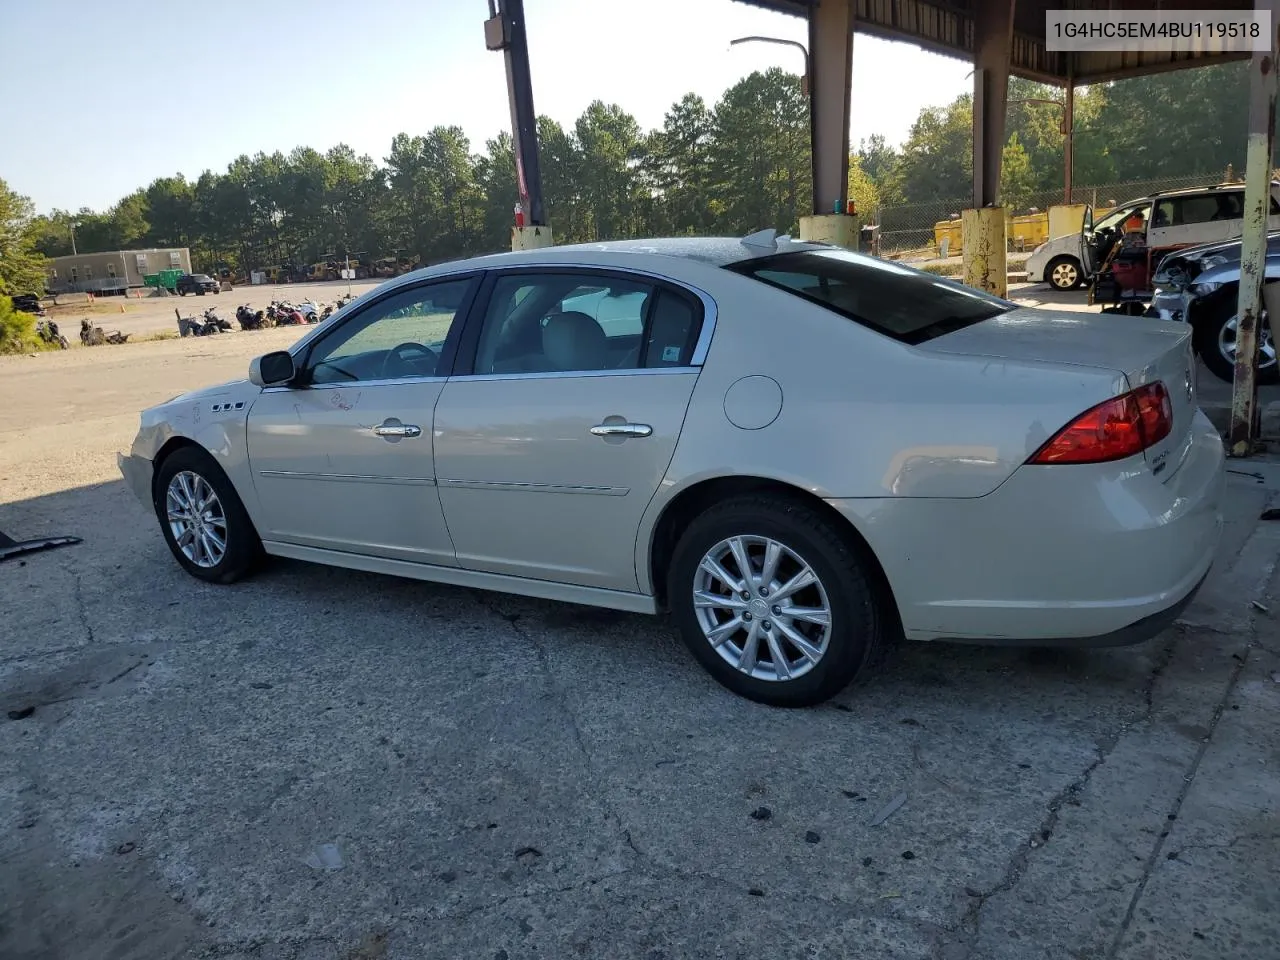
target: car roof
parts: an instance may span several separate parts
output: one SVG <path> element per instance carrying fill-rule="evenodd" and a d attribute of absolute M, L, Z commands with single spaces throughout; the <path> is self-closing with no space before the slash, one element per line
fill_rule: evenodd
<path fill-rule="evenodd" d="M 404 275 L 402 281 L 470 270 L 520 266 L 588 264 L 597 254 L 657 256 L 721 267 L 756 257 L 809 250 L 831 249 L 829 244 L 794 240 L 769 229 L 746 237 L 683 237 L 649 238 L 557 245 L 529 250 L 496 253 L 438 263 Z M 609 256 L 611 262 L 623 267 L 626 257 Z"/>
<path fill-rule="evenodd" d="M 1172 197 L 1192 194 L 1211 193 L 1216 191 L 1231 190 L 1243 191 L 1245 187 L 1244 182 L 1223 182 L 1195 187 L 1189 187 L 1157 192 L 1152 194 L 1152 198 Z M 1280 180 L 1272 179 L 1271 184 L 1272 188 L 1280 187 Z"/>

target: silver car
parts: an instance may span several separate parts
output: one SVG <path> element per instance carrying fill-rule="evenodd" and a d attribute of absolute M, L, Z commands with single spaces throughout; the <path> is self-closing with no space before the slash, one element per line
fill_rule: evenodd
<path fill-rule="evenodd" d="M 158 523 L 178 563 L 197 578 L 227 584 L 249 573 L 263 554 L 643 613 L 670 612 L 694 656 L 725 686 L 753 700 L 782 705 L 814 704 L 842 689 L 894 638 L 1018 644 L 1108 644 L 1141 641 L 1170 621 L 1208 573 L 1219 534 L 1224 465 L 1221 440 L 1197 407 L 1188 330 L 1179 324 L 1024 309 L 945 279 L 833 247 L 795 242 L 769 232 L 747 238 L 655 240 L 558 247 L 443 264 L 386 282 L 291 347 L 253 360 L 248 379 L 186 394 L 146 411 L 122 472 Z"/>

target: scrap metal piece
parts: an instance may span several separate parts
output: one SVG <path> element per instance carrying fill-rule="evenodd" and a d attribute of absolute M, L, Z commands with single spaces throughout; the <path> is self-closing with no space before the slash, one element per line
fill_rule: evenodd
<path fill-rule="evenodd" d="M 872 819 L 869 824 L 871 826 L 879 826 L 885 822 L 899 809 L 905 804 L 908 798 L 906 792 L 901 792 L 891 799 Z"/>
<path fill-rule="evenodd" d="M 18 541 L 0 532 L 0 562 L 17 556 L 49 549 L 82 543 L 82 538 L 68 536 L 60 536 L 40 538 Z"/>

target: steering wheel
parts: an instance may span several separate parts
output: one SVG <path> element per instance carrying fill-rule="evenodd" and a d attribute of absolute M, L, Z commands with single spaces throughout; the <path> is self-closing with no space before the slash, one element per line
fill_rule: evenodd
<path fill-rule="evenodd" d="M 415 342 L 404 342 L 388 350 L 384 357 L 379 379 L 394 379 L 407 376 L 430 376 L 434 374 L 439 362 L 439 355 L 429 347 Z M 429 364 L 429 369 L 423 369 Z"/>

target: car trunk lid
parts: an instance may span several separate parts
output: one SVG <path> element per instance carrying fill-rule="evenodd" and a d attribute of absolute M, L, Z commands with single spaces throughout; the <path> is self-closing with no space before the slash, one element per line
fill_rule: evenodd
<path fill-rule="evenodd" d="M 937 353 L 1073 365 L 1122 373 L 1132 389 L 1158 381 L 1163 383 L 1171 403 L 1173 418 L 1170 434 L 1144 451 L 1153 473 L 1166 481 L 1175 473 L 1189 447 L 1192 421 L 1197 409 L 1195 370 L 1190 328 L 1184 324 L 1161 323 L 1147 318 L 1110 314 L 1105 315 L 1019 308 L 926 342 L 916 349 Z"/>

